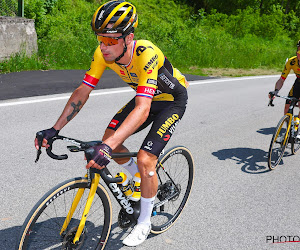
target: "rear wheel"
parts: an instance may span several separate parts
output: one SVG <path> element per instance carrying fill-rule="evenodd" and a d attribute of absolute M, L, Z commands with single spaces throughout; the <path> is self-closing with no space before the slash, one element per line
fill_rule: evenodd
<path fill-rule="evenodd" d="M 75 178 L 58 185 L 47 193 L 42 198 L 34 207 L 27 217 L 22 227 L 20 235 L 18 239 L 16 249 L 100 249 L 104 249 L 106 243 L 108 239 L 111 227 L 111 205 L 109 196 L 103 186 L 99 184 L 81 236 L 76 245 L 73 244 L 73 239 L 76 233 L 85 205 L 89 191 L 89 187 L 87 179 L 83 178 Z M 66 218 L 75 196 L 79 190 L 84 190 L 83 194 L 70 221 L 66 230 L 60 234 L 62 226 Z"/>
<path fill-rule="evenodd" d="M 156 171 L 158 178 L 158 191 L 154 205 L 153 214 L 151 218 L 152 228 L 151 232 L 155 234 L 161 233 L 169 229 L 179 217 L 182 211 L 185 206 L 191 191 L 194 175 L 194 164 L 192 156 L 190 152 L 187 148 L 181 146 L 177 146 L 172 148 L 162 155 L 159 158 Z"/>
<path fill-rule="evenodd" d="M 297 136 L 294 138 L 293 139 L 293 140 L 291 144 L 291 148 L 292 154 L 296 154 L 297 152 L 300 148 L 300 138 L 297 138 Z M 300 134 L 300 131 L 296 131 L 299 133 L 296 133 L 296 135 Z"/>
<path fill-rule="evenodd" d="M 270 169 L 271 170 L 275 169 L 277 166 L 281 161 L 288 143 L 290 134 L 289 133 L 288 127 L 290 119 L 290 117 L 286 115 L 282 117 L 282 118 L 279 122 L 274 133 L 271 141 L 269 150 L 268 155 L 268 165 Z"/>

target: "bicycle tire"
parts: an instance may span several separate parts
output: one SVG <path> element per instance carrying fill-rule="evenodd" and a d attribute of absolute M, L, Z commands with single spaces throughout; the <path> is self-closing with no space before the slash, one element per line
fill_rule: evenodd
<path fill-rule="evenodd" d="M 276 168 L 281 161 L 288 143 L 290 134 L 288 128 L 289 120 L 290 122 L 290 117 L 286 115 L 281 118 L 281 119 L 278 124 L 272 138 L 269 149 L 268 154 L 268 166 L 270 170 L 272 170 Z M 287 136 L 287 139 L 286 136 L 287 133 L 289 133 Z M 279 147 L 277 149 L 276 145 L 277 146 Z M 286 140 L 283 139 L 286 138 Z"/>
<path fill-rule="evenodd" d="M 158 204 L 165 203 L 159 207 L 153 214 L 151 218 L 152 227 L 150 233 L 157 234 L 163 233 L 171 227 L 179 217 L 183 210 L 188 200 L 192 187 L 194 176 L 194 163 L 193 158 L 189 150 L 182 146 L 175 146 L 159 157 L 156 170 L 158 177 L 159 184 L 158 189 L 158 194 L 157 194 L 154 206 L 155 208 Z M 165 195 L 171 197 L 174 191 L 175 185 L 178 189 L 178 195 L 169 200 L 164 198 Z M 168 173 L 171 179 L 165 174 Z"/>
<path fill-rule="evenodd" d="M 294 156 L 298 151 L 300 148 L 300 139 L 296 137 L 294 138 L 293 139 L 293 140 L 291 144 L 291 151 Z"/>
<path fill-rule="evenodd" d="M 80 249 L 103 249 L 107 243 L 111 228 L 111 222 L 112 214 L 111 201 L 107 192 L 101 184 L 98 185 L 92 205 L 87 218 L 84 231 L 79 241 L 81 245 L 76 247 L 67 245 L 67 241 L 71 242 L 76 232 L 76 228 L 79 224 L 85 204 L 87 199 L 89 188 L 88 182 L 86 178 L 73 178 L 58 185 L 47 192 L 37 203 L 28 215 L 23 225 L 17 242 L 16 249 Z M 74 213 L 64 236 L 60 236 L 60 231 L 76 193 L 79 188 L 84 188 L 84 193 Z"/>

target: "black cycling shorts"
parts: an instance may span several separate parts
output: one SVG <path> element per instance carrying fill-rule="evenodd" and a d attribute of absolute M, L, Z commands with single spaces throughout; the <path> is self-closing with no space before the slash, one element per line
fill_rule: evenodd
<path fill-rule="evenodd" d="M 160 153 L 166 145 L 170 139 L 174 132 L 176 127 L 181 119 L 185 111 L 186 107 L 187 95 L 185 100 L 181 99 L 177 101 L 157 101 L 153 101 L 151 105 L 150 113 L 147 119 L 138 129 L 135 133 L 136 133 L 142 130 L 152 123 L 151 129 L 150 130 L 142 144 L 141 149 L 151 153 L 158 157 Z M 129 114 L 135 107 L 135 98 L 134 98 L 126 104 L 123 108 L 118 111 L 111 121 L 107 128 L 116 131 Z"/>
<path fill-rule="evenodd" d="M 296 79 L 288 95 L 290 97 L 294 97 L 300 99 L 300 78 L 296 78 Z M 286 100 L 286 104 L 290 104 L 291 102 L 290 100 Z"/>

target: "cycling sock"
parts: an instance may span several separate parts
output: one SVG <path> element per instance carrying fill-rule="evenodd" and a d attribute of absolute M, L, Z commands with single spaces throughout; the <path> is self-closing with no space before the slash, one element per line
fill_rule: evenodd
<path fill-rule="evenodd" d="M 136 163 L 132 157 L 128 162 L 125 163 L 120 165 L 121 166 L 125 168 L 131 175 L 133 178 L 134 176 L 138 171 L 139 173 L 138 167 Z"/>
<path fill-rule="evenodd" d="M 155 196 L 151 198 L 147 198 L 141 197 L 141 204 L 140 214 L 138 218 L 138 224 L 142 224 L 141 223 L 149 225 L 151 224 L 151 222 L 150 220 L 154 204 Z"/>

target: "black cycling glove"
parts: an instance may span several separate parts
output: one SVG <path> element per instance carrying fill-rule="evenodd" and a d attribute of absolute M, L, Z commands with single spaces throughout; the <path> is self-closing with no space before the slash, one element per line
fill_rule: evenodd
<path fill-rule="evenodd" d="M 268 93 L 272 96 L 270 97 L 272 97 L 278 94 L 279 90 L 277 89 L 274 90 L 276 91 L 272 91 Z"/>
<path fill-rule="evenodd" d="M 107 145 L 103 143 L 99 145 L 97 145 L 93 147 L 92 148 L 93 151 L 91 156 L 94 161 L 100 166 L 104 166 L 108 165 L 111 159 L 112 149 Z"/>
<path fill-rule="evenodd" d="M 57 130 L 52 127 L 52 128 L 40 131 L 36 133 L 36 136 L 39 140 L 40 138 L 43 139 L 49 140 L 50 138 L 54 138 L 53 137 L 58 135 L 59 131 L 60 130 Z"/>

